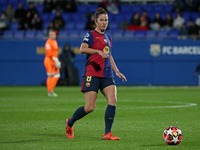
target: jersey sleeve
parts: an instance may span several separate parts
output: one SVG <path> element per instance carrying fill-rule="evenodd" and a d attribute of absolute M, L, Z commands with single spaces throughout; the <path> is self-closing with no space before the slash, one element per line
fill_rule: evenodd
<path fill-rule="evenodd" d="M 94 42 L 94 38 L 92 33 L 90 32 L 88 32 L 84 37 L 82 44 L 83 43 L 87 43 L 89 46 L 91 48 Z"/>

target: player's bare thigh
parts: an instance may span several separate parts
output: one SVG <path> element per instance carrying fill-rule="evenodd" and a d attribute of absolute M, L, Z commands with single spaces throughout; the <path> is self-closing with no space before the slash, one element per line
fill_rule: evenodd
<path fill-rule="evenodd" d="M 85 111 L 86 113 L 90 113 L 90 112 L 94 111 L 96 105 L 97 93 L 98 92 L 92 91 L 86 91 L 88 92 L 84 92 L 85 100 L 86 100 Z"/>
<path fill-rule="evenodd" d="M 115 85 L 111 85 L 106 87 L 102 90 L 103 95 L 105 96 L 107 100 L 109 105 L 116 106 L 117 100 L 117 90 Z"/>

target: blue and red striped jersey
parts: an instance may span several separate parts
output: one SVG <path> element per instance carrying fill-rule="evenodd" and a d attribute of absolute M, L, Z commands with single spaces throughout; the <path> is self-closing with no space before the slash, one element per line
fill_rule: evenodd
<path fill-rule="evenodd" d="M 89 49 L 90 48 L 103 51 L 109 54 L 109 58 L 105 59 L 103 59 L 101 55 L 97 54 L 87 54 L 86 59 L 86 63 L 83 72 L 83 76 L 87 76 L 106 77 L 114 77 L 112 67 L 111 69 L 110 55 L 112 44 L 112 38 L 106 34 L 101 34 L 94 30 L 93 30 L 89 32 L 84 36 L 83 43 L 87 43 L 89 45 Z"/>

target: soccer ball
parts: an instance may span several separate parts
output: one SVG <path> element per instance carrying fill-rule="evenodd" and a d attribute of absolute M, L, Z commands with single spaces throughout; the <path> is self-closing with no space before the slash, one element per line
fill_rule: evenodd
<path fill-rule="evenodd" d="M 170 126 L 171 127 L 167 127 L 164 131 L 163 136 L 163 140 L 164 140 L 166 144 L 171 145 L 176 145 L 180 143 L 182 139 L 182 133 L 180 129 L 178 127 Z"/>

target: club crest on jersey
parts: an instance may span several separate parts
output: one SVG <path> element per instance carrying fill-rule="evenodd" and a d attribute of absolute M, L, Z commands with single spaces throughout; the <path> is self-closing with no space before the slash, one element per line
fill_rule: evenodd
<path fill-rule="evenodd" d="M 105 53 L 109 53 L 110 50 L 108 46 L 105 46 L 103 49 L 103 50 Z"/>
<path fill-rule="evenodd" d="M 90 83 L 87 82 L 86 85 L 86 87 L 90 87 Z"/>
<path fill-rule="evenodd" d="M 107 41 L 108 40 L 104 39 L 104 42 L 107 43 Z"/>

